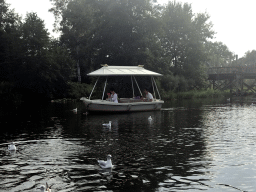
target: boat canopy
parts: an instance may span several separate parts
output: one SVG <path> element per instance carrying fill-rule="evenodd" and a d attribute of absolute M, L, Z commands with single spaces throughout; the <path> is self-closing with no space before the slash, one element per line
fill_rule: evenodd
<path fill-rule="evenodd" d="M 109 66 L 106 64 L 101 66 L 103 66 L 103 67 L 99 69 L 88 74 L 86 75 L 91 76 L 131 76 L 162 76 L 162 74 L 151 71 L 144 68 L 143 65 L 135 66 Z"/>

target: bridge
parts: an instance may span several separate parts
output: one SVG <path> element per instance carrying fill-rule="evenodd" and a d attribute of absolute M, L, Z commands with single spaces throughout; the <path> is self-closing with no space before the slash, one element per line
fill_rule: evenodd
<path fill-rule="evenodd" d="M 209 68 L 208 71 L 208 79 L 211 83 L 214 90 L 225 90 L 230 89 L 230 92 L 246 92 L 250 91 L 252 92 L 256 92 L 256 66 L 242 66 L 244 67 L 238 66 L 240 67 L 217 67 Z"/>

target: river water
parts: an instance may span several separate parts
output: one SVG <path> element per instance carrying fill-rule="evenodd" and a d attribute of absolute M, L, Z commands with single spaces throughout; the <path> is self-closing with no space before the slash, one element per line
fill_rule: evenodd
<path fill-rule="evenodd" d="M 47 183 L 52 186 L 52 192 L 85 191 L 143 191 L 148 192 L 153 191 L 187 191 L 191 192 L 200 191 L 207 191 L 211 192 L 220 191 L 255 191 L 256 187 L 256 120 L 255 116 L 256 107 L 250 103 L 228 102 L 224 99 L 220 101 L 209 100 L 174 102 L 166 102 L 161 111 L 123 114 L 113 114 L 105 115 L 85 114 L 85 107 L 79 102 L 53 103 L 41 105 L 22 105 L 1 110 L 0 123 L 1 128 L 0 143 L 0 191 L 39 191 L 38 186 Z M 112 155 L 113 168 L 104 170 L 98 166 L 96 159 L 106 159 L 107 153 Z M 8 143 L 12 141 L 16 143 L 17 151 L 11 154 L 7 149 Z M 102 128 L 102 124 L 112 120 L 112 128 Z M 71 110 L 77 107 L 79 112 L 75 113 Z M 153 121 L 147 120 L 150 115 Z"/>

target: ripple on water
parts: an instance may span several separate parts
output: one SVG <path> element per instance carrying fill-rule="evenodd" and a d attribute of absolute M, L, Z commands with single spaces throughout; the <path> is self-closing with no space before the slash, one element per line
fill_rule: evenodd
<path fill-rule="evenodd" d="M 255 146 L 256 136 L 254 112 L 252 107 L 230 106 L 221 106 L 206 106 L 200 109 L 180 108 L 174 108 L 157 112 L 152 112 L 129 114 L 105 115 L 89 115 L 85 116 L 77 114 L 72 114 L 68 109 L 63 119 L 51 115 L 55 124 L 33 133 L 33 137 L 39 140 L 28 141 L 29 135 L 24 133 L 15 137 L 22 142 L 18 144 L 18 153 L 10 154 L 0 145 L 0 190 L 9 191 L 32 191 L 46 182 L 53 185 L 54 191 L 121 191 L 125 190 L 134 191 L 218 191 L 224 190 L 229 191 L 240 189 L 249 191 L 253 191 L 255 187 L 256 163 L 254 150 Z M 114 168 L 110 170 L 102 170 L 98 165 L 96 159 L 105 159 L 107 154 L 111 154 Z M 111 131 L 103 129 L 101 124 L 110 120 L 116 123 Z M 149 124 L 147 119 L 151 115 L 154 121 Z"/>

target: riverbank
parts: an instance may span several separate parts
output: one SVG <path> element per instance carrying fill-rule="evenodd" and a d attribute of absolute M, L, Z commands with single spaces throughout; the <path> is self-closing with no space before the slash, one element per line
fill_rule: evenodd
<path fill-rule="evenodd" d="M 54 95 L 52 94 L 48 95 L 44 93 L 38 93 L 34 90 L 26 90 L 18 89 L 11 83 L 0 83 L 0 95 L 2 99 L 1 102 L 5 104 L 10 103 L 19 103 L 36 99 L 41 101 L 39 102 L 60 102 L 74 100 L 78 100 L 82 97 L 88 97 L 92 89 L 92 85 L 87 84 L 83 84 L 71 82 L 67 84 L 67 89 L 60 94 Z M 222 91 L 210 89 L 205 90 L 193 90 L 185 92 L 174 92 L 170 91 L 168 92 L 164 92 L 160 91 L 163 100 L 168 100 L 177 99 L 181 100 L 184 99 L 207 98 L 215 98 L 228 97 L 226 98 L 233 97 L 229 90 Z"/>
<path fill-rule="evenodd" d="M 206 89 L 208 90 L 193 90 L 185 92 L 180 92 L 176 93 L 174 92 L 170 92 L 164 93 L 162 97 L 164 100 L 177 99 L 184 99 L 201 98 L 211 98 L 226 97 L 230 97 L 233 95 L 228 91 L 230 90 L 222 91 L 210 89 Z"/>

